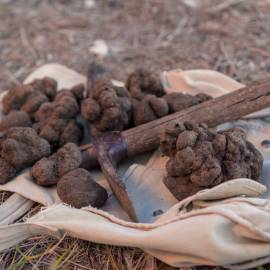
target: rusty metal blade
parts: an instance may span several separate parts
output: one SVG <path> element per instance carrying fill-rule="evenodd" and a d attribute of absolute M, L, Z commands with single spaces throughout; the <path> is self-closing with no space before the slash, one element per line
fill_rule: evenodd
<path fill-rule="evenodd" d="M 131 219 L 131 220 L 138 223 L 136 212 L 130 199 L 124 183 L 119 175 L 118 175 L 116 167 L 116 163 L 126 155 L 126 146 L 124 140 L 119 132 L 114 132 L 99 136 L 93 136 L 93 143 L 96 150 L 97 157 L 103 173 L 116 197 L 120 203 L 123 208 Z"/>

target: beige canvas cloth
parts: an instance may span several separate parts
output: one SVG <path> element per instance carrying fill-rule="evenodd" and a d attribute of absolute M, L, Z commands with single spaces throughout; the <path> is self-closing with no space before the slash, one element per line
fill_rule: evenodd
<path fill-rule="evenodd" d="M 235 179 L 211 189 L 202 191 L 180 202 L 175 199 L 163 184 L 162 180 L 164 176 L 166 159 L 157 151 L 150 155 L 144 155 L 129 160 L 119 168 L 139 218 L 139 223 L 131 223 L 116 200 L 102 174 L 98 169 L 91 171 L 97 181 L 109 191 L 109 198 L 105 206 L 100 210 L 90 207 L 75 209 L 61 203 L 57 195 L 55 187 L 46 188 L 36 185 L 32 180 L 27 169 L 6 185 L 0 186 L 0 190 L 10 191 L 14 193 L 9 199 L 0 206 L 0 251 L 10 247 L 34 235 L 42 234 L 60 237 L 66 234 L 93 242 L 140 248 L 172 266 L 213 265 L 219 265 L 236 269 L 243 269 L 270 261 L 270 201 L 266 198 L 257 198 L 267 191 L 265 186 L 249 179 Z M 182 91 L 191 93 L 204 92 L 217 96 L 237 89 L 244 86 L 218 72 L 207 70 L 193 70 L 189 71 L 175 70 L 162 73 L 162 81 L 167 91 Z M 237 125 L 244 127 L 248 133 L 248 137 L 262 152 L 265 158 L 264 169 L 261 181 L 267 184 L 269 172 L 269 150 L 261 146 L 261 141 L 268 139 L 268 111 L 264 110 L 243 120 L 221 126 L 219 128 Z M 50 64 L 42 67 L 31 74 L 24 82 L 29 82 L 34 79 L 49 76 L 57 79 L 60 88 L 68 88 L 80 82 L 85 83 L 85 77 L 67 68 L 57 64 Z M 38 202 L 46 206 L 42 211 L 22 223 L 14 223 L 18 217 L 23 216 L 32 206 L 34 202 Z M 154 214 L 164 212 L 160 215 Z"/>

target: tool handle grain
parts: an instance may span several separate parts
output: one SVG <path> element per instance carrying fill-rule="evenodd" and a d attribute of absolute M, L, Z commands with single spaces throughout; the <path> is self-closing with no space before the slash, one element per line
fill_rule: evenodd
<path fill-rule="evenodd" d="M 266 80 L 256 82 L 240 89 L 219 97 L 199 104 L 178 112 L 169 115 L 164 117 L 130 129 L 123 132 L 123 136 L 127 144 L 128 156 L 132 156 L 152 150 L 159 146 L 159 137 L 160 133 L 168 124 L 176 122 L 193 121 L 199 123 L 206 123 L 209 127 L 213 127 L 219 124 L 238 119 L 248 114 L 256 112 L 265 108 L 270 107 L 270 79 L 264 79 Z M 86 163 L 89 168 L 97 166 L 97 160 L 94 148 L 91 144 L 86 147 L 85 160 L 87 156 L 88 161 Z"/>

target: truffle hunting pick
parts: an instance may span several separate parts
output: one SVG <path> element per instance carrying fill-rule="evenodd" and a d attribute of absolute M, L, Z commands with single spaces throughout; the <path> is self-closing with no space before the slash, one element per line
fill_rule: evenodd
<path fill-rule="evenodd" d="M 106 178 L 119 201 L 132 220 L 136 221 L 137 219 L 135 210 L 129 198 L 123 182 L 117 174 L 116 166 L 112 162 L 112 160 L 119 162 L 123 158 L 146 152 L 154 149 L 158 147 L 160 142 L 160 130 L 165 130 L 168 125 L 192 120 L 197 123 L 204 123 L 211 127 L 213 127 L 219 124 L 241 118 L 241 117 L 268 107 L 270 104 L 270 79 L 257 82 L 231 93 L 199 104 L 189 108 L 125 131 L 118 135 L 118 139 L 95 139 L 94 144 L 86 145 L 82 147 L 83 155 L 88 163 L 88 167 L 91 168 L 98 165 L 98 160 Z M 253 152 L 254 147 L 250 146 L 258 169 L 262 164 L 260 155 L 257 150 Z M 93 81 L 88 84 L 92 85 Z M 255 168 L 254 174 L 257 173 Z"/>

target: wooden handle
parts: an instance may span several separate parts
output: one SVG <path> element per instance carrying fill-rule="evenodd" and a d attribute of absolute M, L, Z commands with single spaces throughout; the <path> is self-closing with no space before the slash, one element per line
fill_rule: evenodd
<path fill-rule="evenodd" d="M 213 127 L 219 124 L 238 119 L 248 114 L 261 110 L 270 106 L 270 78 L 262 81 L 257 82 L 233 92 L 205 102 L 189 108 L 164 117 L 130 129 L 123 132 L 123 136 L 126 142 L 128 150 L 128 156 L 132 156 L 152 150 L 159 147 L 159 135 L 161 130 L 165 128 L 167 124 L 175 122 L 193 121 L 199 123 L 206 123 L 208 126 Z M 98 165 L 94 147 L 90 143 L 84 153 L 85 159 L 84 166 L 89 169 Z"/>

